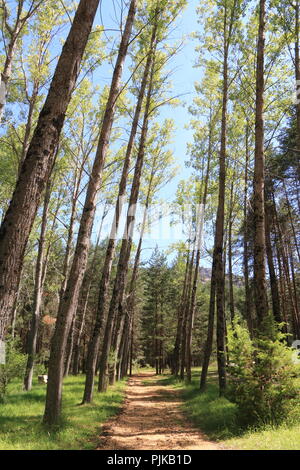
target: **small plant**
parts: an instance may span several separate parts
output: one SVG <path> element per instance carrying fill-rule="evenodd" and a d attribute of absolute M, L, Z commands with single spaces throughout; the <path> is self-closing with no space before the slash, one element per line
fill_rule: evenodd
<path fill-rule="evenodd" d="M 17 340 L 9 337 L 6 341 L 6 357 L 5 364 L 0 364 L 0 402 L 3 403 L 4 402 L 8 392 L 8 386 L 10 382 L 14 379 L 23 377 L 25 371 L 26 359 L 26 355 L 20 353 Z"/>
<path fill-rule="evenodd" d="M 229 331 L 228 347 L 231 361 L 228 366 L 229 378 L 228 397 L 238 405 L 238 416 L 242 425 L 253 425 L 272 424 L 277 425 L 286 419 L 296 399 L 300 400 L 295 383 L 296 370 L 292 360 L 292 350 L 284 343 L 285 336 L 278 327 L 271 325 L 270 334 L 251 339 L 246 329 L 236 323 Z"/>

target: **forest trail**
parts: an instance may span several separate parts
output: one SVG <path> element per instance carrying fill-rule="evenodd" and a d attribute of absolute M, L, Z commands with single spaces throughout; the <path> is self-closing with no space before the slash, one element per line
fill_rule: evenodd
<path fill-rule="evenodd" d="M 181 401 L 179 395 L 179 391 L 175 390 L 170 386 L 163 386 L 157 383 L 157 377 L 152 373 L 140 373 L 130 378 L 127 386 L 125 403 L 121 413 L 103 426 L 103 430 L 97 450 L 197 450 L 221 450 L 222 446 L 210 441 L 196 428 L 190 423 L 180 410 Z"/>

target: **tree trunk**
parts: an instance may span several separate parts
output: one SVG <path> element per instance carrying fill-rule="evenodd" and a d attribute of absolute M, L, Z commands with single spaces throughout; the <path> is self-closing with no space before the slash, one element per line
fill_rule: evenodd
<path fill-rule="evenodd" d="M 109 284 L 116 242 L 115 239 L 117 235 L 126 189 L 129 168 L 133 146 L 137 131 L 141 110 L 150 71 L 152 50 L 156 33 L 156 27 L 154 27 L 150 45 L 150 49 L 145 66 L 141 86 L 139 92 L 129 140 L 127 146 L 116 204 L 113 223 L 111 228 L 111 232 L 106 252 L 99 290 L 98 305 L 96 314 L 96 318 L 92 335 L 89 345 L 87 361 L 87 370 L 83 403 L 90 402 L 92 398 L 97 357 L 99 349 L 101 329 L 103 325 L 105 308 L 107 301 Z"/>
<path fill-rule="evenodd" d="M 188 325 L 187 340 L 186 356 L 187 356 L 186 362 L 186 366 L 187 380 L 189 384 L 192 379 L 191 366 L 192 368 L 192 334 L 196 303 L 197 286 L 198 282 L 200 262 L 202 233 L 204 218 L 205 208 L 207 200 L 208 185 L 210 172 L 211 152 L 211 128 L 209 134 L 209 138 L 208 153 L 203 193 L 201 197 L 201 204 L 198 216 L 199 217 L 196 237 L 196 258 L 191 298 L 189 321 Z"/>
<path fill-rule="evenodd" d="M 32 387 L 32 382 L 34 365 L 34 361 L 36 353 L 36 348 L 39 322 L 43 291 L 43 267 L 44 261 L 45 239 L 47 224 L 49 203 L 51 192 L 51 183 L 48 179 L 45 196 L 43 210 L 41 227 L 35 273 L 34 297 L 32 317 L 31 322 L 30 329 L 28 333 L 28 340 L 27 349 L 28 355 L 24 381 L 24 388 L 26 391 L 30 391 Z"/>
<path fill-rule="evenodd" d="M 294 244 L 297 254 L 298 258 L 298 262 L 300 262 L 300 252 L 299 250 L 297 237 L 294 223 L 292 214 L 291 205 L 289 200 L 288 193 L 286 187 L 286 185 L 284 179 L 283 180 L 283 185 L 286 202 L 286 206 L 287 205 L 289 219 L 292 231 L 294 240 Z"/>
<path fill-rule="evenodd" d="M 300 339 L 300 320 L 299 309 L 297 291 L 296 279 L 295 272 L 293 256 L 291 248 L 290 243 L 288 243 L 289 252 L 290 268 L 291 272 L 293 289 L 294 299 L 295 309 L 297 320 L 297 334 L 296 339 Z"/>
<path fill-rule="evenodd" d="M 226 381 L 225 334 L 225 330 L 224 293 L 225 288 L 224 269 L 224 256 L 223 252 L 224 236 L 224 216 L 225 202 L 226 156 L 226 142 L 227 120 L 228 81 L 228 48 L 225 44 L 224 51 L 223 76 L 223 96 L 222 109 L 221 132 L 221 143 L 219 159 L 219 190 L 214 247 L 215 270 L 216 294 L 217 328 L 217 356 L 219 379 L 219 387 L 220 395 L 223 395 L 226 385 Z"/>
<path fill-rule="evenodd" d="M 13 58 L 14 58 L 17 40 L 20 32 L 20 26 L 17 20 L 13 31 L 11 31 L 9 45 L 8 43 L 6 58 L 4 66 L 0 76 L 0 121 L 2 118 L 7 99 L 8 87 L 9 82 L 11 77 Z"/>
<path fill-rule="evenodd" d="M 259 26 L 257 52 L 256 83 L 256 104 L 255 127 L 255 153 L 254 176 L 254 208 L 253 212 L 254 216 L 254 278 L 255 300 L 256 315 L 258 324 L 258 331 L 261 330 L 263 320 L 268 316 L 268 308 L 266 284 L 265 261 L 266 252 L 265 239 L 265 223 L 264 200 L 265 161 L 264 154 L 264 122 L 263 118 L 264 104 L 264 45 L 265 41 L 264 37 L 265 21 L 265 0 L 260 0 L 259 17 Z"/>
<path fill-rule="evenodd" d="M 154 168 L 152 167 L 148 185 L 142 222 L 140 232 L 140 236 L 135 256 L 134 264 L 129 285 L 129 293 L 126 295 L 125 287 L 121 294 L 120 301 L 121 309 L 125 318 L 123 330 L 116 328 L 116 336 L 115 340 L 116 346 L 116 360 L 113 365 L 112 378 L 112 384 L 115 381 L 117 369 L 117 365 L 122 363 L 123 359 L 122 355 L 125 354 L 126 349 L 124 345 L 129 344 L 127 341 L 132 320 L 131 316 L 134 310 L 135 292 L 135 288 L 138 275 L 138 271 L 144 233 L 146 225 L 147 215 L 151 196 L 154 173 Z"/>
<path fill-rule="evenodd" d="M 67 342 L 67 346 L 66 351 L 65 358 L 64 377 L 68 377 L 70 369 L 73 350 L 74 346 L 75 328 L 75 322 L 76 318 L 74 316 Z"/>
<path fill-rule="evenodd" d="M 0 228 L 0 339 L 3 339 L 7 323 L 19 284 L 25 249 L 40 200 L 52 168 L 67 107 L 79 73 L 81 61 L 92 26 L 99 2 L 99 0 L 81 0 L 68 36 L 62 50 L 45 103 L 39 117 L 36 128 L 23 163 L 13 196 Z"/>
<path fill-rule="evenodd" d="M 276 322 L 281 323 L 282 319 L 281 317 L 280 300 L 277 279 L 274 265 L 273 256 L 272 244 L 271 239 L 271 205 L 272 203 L 267 196 L 267 189 L 265 195 L 265 226 L 266 248 L 267 260 L 268 264 L 271 292 L 273 315 Z"/>
<path fill-rule="evenodd" d="M 79 175 L 75 174 L 75 181 L 74 181 L 72 198 L 70 220 L 69 218 L 68 229 L 66 247 L 63 264 L 62 277 L 62 283 L 60 293 L 60 302 L 63 297 L 66 287 L 67 283 L 71 257 L 71 253 L 73 238 L 74 227 L 76 216 L 77 201 L 78 201 L 80 187 L 80 183 L 83 169 L 83 164 Z"/>
<path fill-rule="evenodd" d="M 8 46 L 4 45 L 4 48 L 6 53 L 6 57 L 3 69 L 0 76 L 0 122 L 2 118 L 7 99 L 8 89 L 9 82 L 11 78 L 12 68 L 17 42 L 18 39 L 27 22 L 39 8 L 43 2 L 43 0 L 37 2 L 32 2 L 29 8 L 25 13 L 23 10 L 25 4 L 24 0 L 18 0 L 18 5 L 15 6 L 16 14 L 14 25 L 10 26 L 8 22 L 8 13 L 6 4 L 3 1 L 1 6 L 2 10 L 2 20 L 3 28 L 2 33 L 4 38 L 6 32 L 9 38 Z"/>
<path fill-rule="evenodd" d="M 179 372 L 180 364 L 180 356 L 181 338 L 184 313 L 184 309 L 186 294 L 187 285 L 187 281 L 189 269 L 189 248 L 186 257 L 186 263 L 184 279 L 181 297 L 179 305 L 178 312 L 177 328 L 174 348 L 173 355 L 172 374 L 177 377 Z"/>
<path fill-rule="evenodd" d="M 91 264 L 91 272 L 89 273 L 86 272 L 84 277 L 77 309 L 76 311 L 75 320 L 74 344 L 73 353 L 73 362 L 72 371 L 73 375 L 77 375 L 79 371 L 80 345 L 82 337 L 83 330 L 87 307 L 93 278 L 95 271 L 95 267 L 97 254 L 97 250 L 100 242 L 101 236 L 104 220 L 107 214 L 106 205 L 105 204 L 98 233 L 94 252 Z"/>
<path fill-rule="evenodd" d="M 29 107 L 25 129 L 24 137 L 23 138 L 22 151 L 19 164 L 19 169 L 18 174 L 20 174 L 21 169 L 27 153 L 30 141 L 30 137 L 32 129 L 32 127 L 33 115 L 38 95 L 38 84 L 36 83 L 35 82 L 33 91 L 31 97 L 27 98 L 29 99 Z"/>
<path fill-rule="evenodd" d="M 280 251 L 277 240 L 276 243 L 276 249 L 277 263 L 279 275 L 279 279 L 280 299 L 280 303 L 282 307 L 282 314 L 283 320 L 285 323 L 283 330 L 286 334 L 289 333 L 289 324 L 288 319 L 287 310 L 288 303 L 286 297 L 286 288 L 283 270 L 282 266 L 282 262 L 280 254 Z M 288 345 L 290 341 L 290 338 L 286 338 Z"/>
<path fill-rule="evenodd" d="M 215 293 L 216 289 L 215 268 L 215 257 L 213 257 L 212 271 L 211 275 L 210 296 L 209 308 L 207 336 L 204 349 L 204 354 L 201 373 L 200 384 L 200 391 L 205 391 L 206 385 L 208 370 L 212 349 L 213 343 L 214 324 L 215 310 Z"/>
<path fill-rule="evenodd" d="M 129 370 L 129 376 L 131 377 L 133 373 L 133 359 L 134 341 L 134 317 L 133 315 L 132 320 L 130 332 L 130 351 Z"/>
<path fill-rule="evenodd" d="M 132 0 L 130 6 L 124 31 L 120 45 L 104 116 L 94 163 L 87 190 L 85 202 L 80 224 L 76 247 L 66 289 L 63 297 L 60 303 L 58 313 L 55 331 L 52 340 L 49 367 L 46 403 L 44 418 L 44 423 L 51 425 L 57 423 L 60 417 L 64 357 L 67 339 L 72 320 L 77 307 L 80 290 L 84 273 L 86 267 L 91 233 L 96 207 L 96 199 L 101 180 L 102 172 L 109 143 L 116 105 L 116 101 L 119 95 L 121 78 L 123 65 L 126 57 L 136 10 L 136 0 Z"/>
<path fill-rule="evenodd" d="M 300 151 L 300 69 L 299 46 L 299 0 L 296 0 L 295 5 L 295 62 L 295 68 L 296 90 L 296 104 L 297 134 L 297 138 L 296 143 L 298 151 Z"/>
<path fill-rule="evenodd" d="M 129 201 L 129 206 L 126 219 L 125 234 L 124 232 L 117 269 L 116 277 L 114 283 L 113 291 L 109 308 L 104 337 L 100 361 L 100 366 L 98 390 L 103 392 L 107 390 L 108 368 L 108 362 L 116 313 L 124 289 L 131 249 L 132 241 L 132 236 L 135 220 L 136 206 L 139 192 L 141 173 L 144 160 L 146 140 L 147 138 L 149 114 L 151 101 L 153 80 L 155 65 L 154 57 L 155 53 L 155 48 L 151 54 L 151 70 L 146 103 L 139 147 Z"/>
<path fill-rule="evenodd" d="M 125 318 L 123 330 L 116 331 L 116 334 L 120 336 L 116 339 L 116 343 L 120 345 L 116 349 L 116 354 L 117 360 L 113 365 L 112 382 L 113 384 L 115 380 L 118 366 L 119 370 L 119 376 L 122 368 L 122 362 L 124 370 L 124 362 L 126 362 L 126 355 L 129 344 L 128 337 L 129 339 L 130 326 L 132 322 L 132 316 L 134 311 L 135 293 L 135 289 L 137 278 L 143 239 L 146 223 L 146 221 L 152 187 L 153 178 L 154 174 L 151 172 L 146 198 L 140 233 L 140 237 L 135 256 L 134 264 L 129 285 L 129 291 L 126 296 L 125 288 L 120 300 Z"/>
<path fill-rule="evenodd" d="M 233 179 L 231 183 L 230 194 L 230 206 L 229 210 L 228 233 L 228 265 L 229 287 L 229 305 L 231 324 L 234 325 L 235 311 L 234 298 L 233 281 L 232 258 L 232 237 L 233 215 L 234 195 L 233 191 L 234 187 L 234 182 Z"/>
<path fill-rule="evenodd" d="M 200 391 L 204 391 L 206 387 L 206 383 L 209 364 L 212 350 L 213 340 L 214 325 L 215 309 L 215 293 L 216 289 L 215 268 L 215 258 L 213 254 L 213 259 L 211 276 L 210 297 L 208 319 L 208 323 L 207 336 L 204 349 L 204 354 L 203 358 L 201 374 L 200 383 Z M 208 148 L 209 162 L 212 156 L 212 135 L 213 131 L 212 126 L 212 116 L 210 116 L 209 131 L 209 141 Z M 205 183 L 208 184 L 208 179 Z M 206 192 L 205 194 L 205 200 L 206 198 Z M 209 172 L 209 165 L 208 170 Z"/>

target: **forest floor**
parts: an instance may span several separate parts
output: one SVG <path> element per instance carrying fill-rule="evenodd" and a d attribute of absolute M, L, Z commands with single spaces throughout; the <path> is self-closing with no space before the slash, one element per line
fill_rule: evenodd
<path fill-rule="evenodd" d="M 125 402 L 120 414 L 106 423 L 102 429 L 98 450 L 174 450 L 178 449 L 193 450 L 216 450 L 225 449 L 222 445 L 211 441 L 189 421 L 182 411 L 182 401 L 179 390 L 174 389 L 172 385 L 162 384 L 152 372 L 144 372 L 135 375 L 130 378 L 127 385 Z"/>

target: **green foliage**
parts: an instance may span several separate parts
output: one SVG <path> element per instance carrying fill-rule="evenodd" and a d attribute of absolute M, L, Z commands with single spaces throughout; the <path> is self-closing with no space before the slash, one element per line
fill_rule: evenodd
<path fill-rule="evenodd" d="M 15 339 L 9 338 L 6 342 L 6 353 L 5 364 L 0 364 L 0 402 L 4 403 L 6 397 L 8 392 L 8 386 L 14 379 L 21 378 L 24 374 L 26 362 L 26 355 L 22 354 L 19 350 L 18 343 Z"/>
<path fill-rule="evenodd" d="M 273 326 L 271 337 L 261 336 L 259 338 L 251 339 L 247 330 L 236 323 L 233 328 L 229 327 L 228 336 L 228 345 L 230 361 L 228 369 L 229 373 L 229 388 L 227 396 L 238 405 L 238 412 L 239 420 L 242 425 L 255 425 L 272 424 L 277 425 L 286 419 L 297 397 L 297 390 L 293 379 L 296 373 L 292 360 L 292 350 L 284 343 L 285 335 Z"/>

